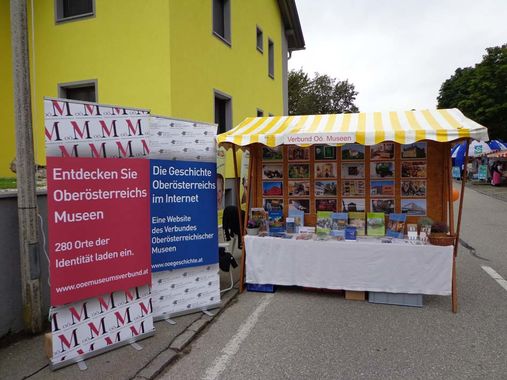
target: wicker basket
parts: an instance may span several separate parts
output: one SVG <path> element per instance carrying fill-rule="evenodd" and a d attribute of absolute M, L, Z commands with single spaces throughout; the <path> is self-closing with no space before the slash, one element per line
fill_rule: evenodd
<path fill-rule="evenodd" d="M 454 245 L 454 244 L 456 237 L 455 235 L 451 235 L 444 233 L 431 233 L 427 236 L 429 241 L 432 245 L 445 246 Z"/>

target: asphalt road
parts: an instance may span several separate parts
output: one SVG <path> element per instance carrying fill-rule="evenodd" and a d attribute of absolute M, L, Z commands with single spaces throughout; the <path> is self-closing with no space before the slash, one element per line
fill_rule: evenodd
<path fill-rule="evenodd" d="M 445 379 L 507 379 L 507 291 L 481 267 L 488 266 L 507 280 L 507 203 L 467 189 L 465 199 L 462 239 L 472 250 L 461 247 L 458 259 L 458 281 L 459 313 L 454 315 L 451 311 L 450 297 L 424 296 L 424 308 L 412 308 L 346 300 L 340 295 L 307 292 L 293 288 L 281 288 L 274 294 L 244 292 L 190 347 L 190 352 L 169 368 L 160 378 L 167 379 Z"/>

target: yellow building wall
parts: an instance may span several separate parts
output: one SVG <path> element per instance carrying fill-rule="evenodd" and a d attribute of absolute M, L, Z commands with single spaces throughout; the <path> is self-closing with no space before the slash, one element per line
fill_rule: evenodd
<path fill-rule="evenodd" d="M 223 92 L 232 97 L 232 126 L 239 124 L 245 117 L 256 116 L 257 109 L 262 109 L 266 117 L 269 113 L 279 115 L 283 114 L 283 81 L 281 61 L 282 55 L 282 21 L 276 0 L 231 1 L 231 47 L 212 34 L 212 1 L 192 0 L 171 0 L 171 35 L 170 41 L 171 51 L 171 82 L 173 116 L 183 118 L 214 122 L 214 89 Z M 274 80 L 268 74 L 268 38 L 274 42 Z M 263 30 L 263 54 L 256 49 L 256 26 Z M 232 162 L 232 155 L 228 153 L 226 163 L 226 177 L 234 177 L 234 168 Z"/>
<path fill-rule="evenodd" d="M 1 145 L 0 154 L 0 177 L 15 177 L 15 174 L 10 171 L 9 167 L 10 163 L 16 156 L 15 143 L 14 112 L 12 69 L 11 37 L 10 32 L 10 9 L 8 1 L 0 1 L 0 100 L 2 105 L 2 109 L 0 113 L 0 141 Z"/>
<path fill-rule="evenodd" d="M 36 163 L 45 164 L 43 96 L 58 97 L 58 84 L 90 80 L 97 80 L 98 102 L 150 109 L 155 114 L 209 122 L 214 122 L 214 89 L 232 96 L 232 127 L 248 116 L 255 116 L 258 108 L 266 114 L 283 114 L 282 40 L 282 21 L 276 0 L 231 1 L 231 47 L 212 34 L 212 1 L 194 0 L 95 0 L 96 16 L 56 24 L 54 0 L 38 0 L 33 2 L 34 26 L 32 31 L 31 9 L 28 10 L 32 85 L 33 120 Z M 12 103 L 12 82 L 9 31 L 3 27 L 8 24 L 8 2 L 0 0 L 0 46 L 7 54 L 0 54 L 0 70 L 5 81 L 0 81 L 0 96 Z M 0 151 L 0 176 L 10 174 L 8 166 L 15 153 L 12 104 L 1 116 L 0 135 L 6 147 Z M 274 42 L 275 71 L 274 80 L 268 76 L 268 37 Z M 256 48 L 256 25 L 263 30 L 264 52 L 260 53 Z M 226 177 L 234 177 L 232 154 L 227 155 Z"/>
<path fill-rule="evenodd" d="M 98 80 L 98 102 L 106 104 L 111 104 L 150 109 L 155 114 L 171 115 L 171 108 L 169 43 L 169 3 L 164 0 L 139 1 L 135 0 L 95 0 L 96 12 L 95 17 L 55 24 L 54 0 L 38 0 L 34 2 L 35 26 L 35 45 L 31 47 L 32 57 L 31 64 L 35 64 L 36 69 L 35 82 L 35 98 L 33 107 L 37 162 L 45 162 L 43 116 L 43 96 L 58 97 L 58 84 L 86 80 Z"/>
<path fill-rule="evenodd" d="M 214 89 L 224 92 L 232 97 L 233 111 L 233 126 L 249 116 L 256 116 L 257 108 L 263 109 L 265 113 L 282 114 L 283 108 L 281 58 L 281 19 L 276 0 L 231 1 L 231 47 L 212 34 L 212 1 L 192 0 L 171 0 L 171 36 L 170 43 L 171 49 L 172 103 L 175 117 L 190 118 L 206 121 L 214 121 Z M 275 74 L 272 80 L 268 75 L 268 55 L 267 51 L 268 37 L 274 42 L 275 56 Z M 256 25 L 264 31 L 264 54 L 260 53 L 256 48 Z"/>

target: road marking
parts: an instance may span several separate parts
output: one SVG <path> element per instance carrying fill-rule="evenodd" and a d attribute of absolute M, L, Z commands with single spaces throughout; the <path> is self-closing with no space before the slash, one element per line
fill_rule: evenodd
<path fill-rule="evenodd" d="M 490 267 L 488 266 L 481 266 L 483 270 L 487 273 L 498 283 L 506 290 L 507 290 L 507 280 L 503 279 L 497 272 Z"/>
<path fill-rule="evenodd" d="M 275 294 L 266 294 L 255 310 L 240 327 L 237 332 L 226 345 L 222 350 L 222 355 L 216 359 L 212 367 L 208 368 L 203 378 L 205 380 L 215 380 L 226 368 L 229 362 L 238 351 L 242 342 L 246 339 L 258 321 L 260 316 L 272 300 L 274 295 Z"/>

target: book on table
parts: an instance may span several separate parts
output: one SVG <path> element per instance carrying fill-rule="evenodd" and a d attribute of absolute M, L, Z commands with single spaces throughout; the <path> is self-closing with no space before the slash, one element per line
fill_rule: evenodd
<path fill-rule="evenodd" d="M 302 210 L 293 209 L 289 209 L 288 213 L 288 217 L 290 217 L 294 219 L 294 221 L 296 228 L 296 232 L 298 232 L 300 227 L 304 226 L 304 211 Z"/>
<path fill-rule="evenodd" d="M 385 236 L 385 214 L 382 212 L 367 212 L 367 236 Z"/>
<path fill-rule="evenodd" d="M 268 213 L 269 221 L 269 233 L 270 235 L 283 233 L 284 231 L 284 227 L 283 212 L 280 208 L 280 210 L 273 210 Z"/>
<path fill-rule="evenodd" d="M 365 236 L 366 217 L 364 212 L 349 212 L 349 225 L 352 226 L 356 227 L 356 235 L 359 236 Z"/>
<path fill-rule="evenodd" d="M 254 221 L 258 222 L 259 228 L 259 232 L 266 232 L 268 229 L 268 215 L 265 209 L 263 208 L 252 208 L 251 210 L 251 214 L 250 219 Z"/>
<path fill-rule="evenodd" d="M 330 234 L 338 240 L 344 240 L 345 238 L 345 230 L 348 223 L 348 213 L 332 213 L 331 217 L 332 219 L 331 230 Z"/>
<path fill-rule="evenodd" d="M 403 239 L 405 234 L 405 227 L 407 214 L 403 213 L 390 213 L 388 222 L 386 235 L 391 237 Z"/>
<path fill-rule="evenodd" d="M 319 235 L 329 235 L 330 231 L 331 231 L 332 219 L 332 212 L 330 211 L 319 211 L 317 212 L 317 216 L 316 233 Z"/>

